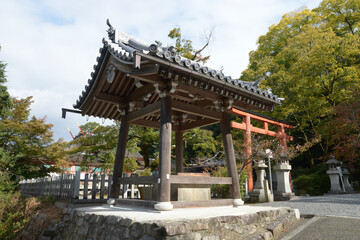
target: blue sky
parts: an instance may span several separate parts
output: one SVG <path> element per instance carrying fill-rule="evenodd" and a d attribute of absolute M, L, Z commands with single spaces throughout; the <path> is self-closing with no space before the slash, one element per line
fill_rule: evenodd
<path fill-rule="evenodd" d="M 66 128 L 70 128 L 74 134 L 78 131 L 77 122 L 81 124 L 86 123 L 86 118 L 75 114 L 68 114 L 67 120 L 61 119 L 61 107 L 71 108 L 83 90 L 102 45 L 101 41 L 106 35 L 107 26 L 105 22 L 108 17 L 114 27 L 149 43 L 159 40 L 165 45 L 173 43 L 167 36 L 170 30 L 175 27 L 181 27 L 183 37 L 192 40 L 194 46 L 200 48 L 203 42 L 201 36 L 208 30 L 214 27 L 214 38 L 207 52 L 212 57 L 207 65 L 216 69 L 224 68 L 224 73 L 238 79 L 243 70 L 247 68 L 249 52 L 256 49 L 256 41 L 259 36 L 265 34 L 270 26 L 279 22 L 284 14 L 304 6 L 311 8 L 317 7 L 321 0 L 259 0 L 245 1 L 227 0 L 223 1 L 207 0 L 191 0 L 173 1 L 155 0 L 125 1 L 121 0 L 105 1 L 91 0 L 87 1 L 54 0 L 50 1 L 32 0 L 0 0 L 0 60 L 7 63 L 7 85 L 11 95 L 17 97 L 33 96 L 35 101 L 32 107 L 32 114 L 40 118 L 47 115 L 47 122 L 54 124 L 55 139 L 62 137 L 66 140 L 72 139 Z M 97 121 L 101 123 L 101 119 L 91 118 L 87 121 Z M 105 120 L 105 124 L 110 124 L 111 120 Z"/>

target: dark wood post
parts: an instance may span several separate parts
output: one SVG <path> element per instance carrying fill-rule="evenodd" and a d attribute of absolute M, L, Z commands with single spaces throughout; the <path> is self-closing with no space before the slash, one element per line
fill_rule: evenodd
<path fill-rule="evenodd" d="M 176 151 L 176 173 L 185 171 L 184 170 L 183 163 L 183 132 L 181 131 L 176 131 L 175 135 L 176 141 L 176 147 L 175 145 Z"/>
<path fill-rule="evenodd" d="M 158 193 L 157 205 L 155 205 L 155 209 L 163 211 L 164 210 L 171 210 L 173 207 L 170 201 L 170 182 L 171 160 L 171 134 L 172 130 L 171 117 L 171 96 L 165 96 L 161 98 L 160 126 L 160 142 L 159 165 Z"/>
<path fill-rule="evenodd" d="M 113 174 L 113 183 L 111 187 L 111 191 L 110 198 L 114 199 L 119 198 L 120 184 L 118 180 L 118 178 L 122 177 L 125 156 L 127 137 L 128 139 L 129 124 L 127 120 L 127 116 L 126 115 L 122 117 L 119 134 L 117 148 L 116 152 L 115 159 Z"/>
<path fill-rule="evenodd" d="M 234 200 L 233 204 L 234 206 L 238 206 L 243 205 L 243 201 L 241 199 L 240 189 L 236 163 L 234 150 L 232 138 L 230 130 L 230 124 L 229 120 L 228 115 L 226 112 L 222 112 L 222 117 L 220 122 L 223 141 L 225 153 L 226 162 L 228 175 L 230 177 L 232 177 L 231 194 Z"/>

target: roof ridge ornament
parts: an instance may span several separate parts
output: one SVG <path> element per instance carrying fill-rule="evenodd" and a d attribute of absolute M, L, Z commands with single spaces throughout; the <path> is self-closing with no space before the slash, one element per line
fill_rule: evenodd
<path fill-rule="evenodd" d="M 162 51 L 162 42 L 161 42 L 157 40 L 155 40 L 155 43 L 150 45 L 149 49 L 150 53 L 153 53 L 151 54 L 155 55 L 159 52 Z"/>
<path fill-rule="evenodd" d="M 108 31 L 107 29 L 109 39 L 110 39 L 115 43 L 119 42 L 118 41 L 118 30 L 112 26 L 108 18 L 106 22 L 106 23 L 109 27 Z"/>

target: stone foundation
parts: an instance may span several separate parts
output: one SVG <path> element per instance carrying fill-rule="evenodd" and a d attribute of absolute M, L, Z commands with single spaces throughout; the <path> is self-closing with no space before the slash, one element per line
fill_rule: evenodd
<path fill-rule="evenodd" d="M 275 193 L 274 198 L 275 201 L 287 201 L 292 199 L 295 198 L 295 194 L 293 193 Z"/>
<path fill-rule="evenodd" d="M 292 209 L 282 208 L 272 210 L 262 211 L 242 215 L 222 216 L 198 219 L 176 220 L 148 221 L 139 222 L 128 218 L 110 215 L 104 215 L 93 213 L 87 213 L 81 210 L 65 209 L 61 221 L 52 229 L 47 229 L 46 232 L 48 237 L 40 239 L 70 239 L 83 240 L 102 239 L 140 239 L 144 240 L 159 239 L 196 239 L 200 240 L 221 239 L 271 239 L 290 226 L 296 221 L 297 217 L 296 211 Z"/>

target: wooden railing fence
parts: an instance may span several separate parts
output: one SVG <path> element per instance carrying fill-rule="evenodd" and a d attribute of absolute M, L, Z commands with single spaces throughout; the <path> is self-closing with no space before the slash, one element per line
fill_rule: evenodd
<path fill-rule="evenodd" d="M 92 174 L 76 172 L 75 174 L 66 174 L 64 173 L 58 176 L 31 179 L 20 181 L 20 185 L 21 193 L 25 195 L 40 196 L 53 196 L 57 199 L 69 200 L 72 202 L 103 202 L 109 198 L 110 190 L 111 192 L 112 175 L 98 174 Z"/>

